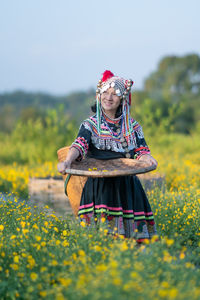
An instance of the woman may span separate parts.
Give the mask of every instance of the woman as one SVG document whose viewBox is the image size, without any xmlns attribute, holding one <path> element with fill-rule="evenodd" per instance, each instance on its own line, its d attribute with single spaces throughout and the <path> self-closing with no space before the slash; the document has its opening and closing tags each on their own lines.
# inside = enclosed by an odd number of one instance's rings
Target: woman
<svg viewBox="0 0 200 300">
<path fill-rule="evenodd" d="M 126 80 L 115 75 L 111 72 L 106 70 L 103 74 L 102 78 L 99 82 L 97 91 L 96 104 L 92 108 L 96 114 L 86 120 L 81 124 L 77 138 L 72 144 L 65 161 L 58 164 L 58 169 L 60 173 L 65 174 L 65 169 L 70 168 L 71 163 L 75 160 L 80 160 L 86 155 L 98 159 L 132 158 L 144 161 L 151 165 L 157 165 L 156 160 L 150 155 L 150 151 L 145 141 L 141 126 L 135 120 L 130 117 L 129 110 L 131 103 L 131 92 L 132 80 Z M 150 238 L 157 234 L 153 214 L 149 203 L 145 193 L 137 176 L 120 176 L 122 177 L 88 178 L 83 190 L 78 215 L 80 220 L 90 224 L 99 224 L 103 221 L 106 225 L 108 229 L 108 233 L 114 234 L 116 233 L 129 238 L 135 238 L 138 243 Z"/>
</svg>

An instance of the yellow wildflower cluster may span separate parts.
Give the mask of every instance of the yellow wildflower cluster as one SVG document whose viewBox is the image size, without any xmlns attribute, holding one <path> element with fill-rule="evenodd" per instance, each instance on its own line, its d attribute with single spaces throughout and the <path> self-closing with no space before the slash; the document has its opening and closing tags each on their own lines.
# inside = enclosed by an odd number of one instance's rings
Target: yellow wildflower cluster
<svg viewBox="0 0 200 300">
<path fill-rule="evenodd" d="M 196 300 L 200 298 L 199 279 L 200 274 L 199 263 L 199 218 L 200 214 L 199 199 L 194 191 L 190 190 L 190 197 L 185 198 L 185 194 L 179 192 L 169 193 L 156 192 L 149 194 L 156 213 L 156 220 L 160 238 L 146 243 L 139 247 L 134 240 L 109 235 L 107 230 L 98 231 L 94 228 L 81 225 L 76 218 L 68 217 L 67 219 L 59 218 L 46 207 L 41 211 L 31 209 L 22 201 L 8 197 L 0 199 L 0 282 L 13 282 L 9 289 L 2 291 L 4 299 L 13 297 L 25 299 L 107 299 L 131 299 L 134 293 L 134 299 L 189 299 L 193 290 L 192 298 Z"/>
<path fill-rule="evenodd" d="M 20 166 L 15 163 L 12 165 L 6 166 L 2 166 L 0 169 L 0 183 L 1 191 L 10 192 L 14 193 L 12 194 L 27 196 L 28 194 L 28 186 L 29 178 L 36 177 L 43 177 L 52 176 L 58 175 L 57 170 L 56 163 L 48 162 L 45 163 L 45 164 L 32 167 L 28 166 Z"/>
</svg>

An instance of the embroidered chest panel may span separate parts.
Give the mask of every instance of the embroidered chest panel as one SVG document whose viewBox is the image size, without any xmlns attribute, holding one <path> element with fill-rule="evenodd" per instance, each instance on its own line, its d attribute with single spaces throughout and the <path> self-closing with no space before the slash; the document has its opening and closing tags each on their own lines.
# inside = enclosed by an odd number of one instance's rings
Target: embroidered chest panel
<svg viewBox="0 0 200 300">
<path fill-rule="evenodd" d="M 91 141 L 96 148 L 102 150 L 109 150 L 117 152 L 124 152 L 123 142 L 125 141 L 128 145 L 128 149 L 131 150 L 137 148 L 136 133 L 135 135 L 136 132 L 139 139 L 140 139 L 144 138 L 141 126 L 139 125 L 137 121 L 131 119 L 131 125 L 130 132 L 129 136 L 125 136 L 125 132 L 122 132 L 122 121 L 116 122 L 107 122 L 103 116 L 102 115 L 101 124 L 101 134 L 99 137 L 97 130 L 97 121 L 95 117 L 93 116 L 83 122 L 84 127 L 91 132 Z"/>
</svg>

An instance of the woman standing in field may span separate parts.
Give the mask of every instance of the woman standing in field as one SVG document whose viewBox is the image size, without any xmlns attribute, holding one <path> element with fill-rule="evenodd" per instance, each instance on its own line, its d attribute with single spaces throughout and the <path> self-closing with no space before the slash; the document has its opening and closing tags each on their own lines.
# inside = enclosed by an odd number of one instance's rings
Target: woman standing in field
<svg viewBox="0 0 200 300">
<path fill-rule="evenodd" d="M 145 161 L 150 165 L 157 165 L 156 160 L 150 155 L 150 151 L 145 141 L 142 129 L 138 122 L 131 118 L 129 112 L 131 101 L 131 92 L 132 80 L 126 80 L 120 77 L 116 76 L 110 71 L 105 71 L 102 78 L 99 82 L 97 91 L 96 104 L 91 108 L 96 114 L 87 119 L 81 124 L 77 138 L 72 144 L 65 161 L 58 164 L 58 169 L 60 173 L 65 174 L 65 169 L 69 169 L 74 160 L 82 160 L 86 154 L 90 157 L 98 159 L 132 158 Z M 138 243 L 142 242 L 146 239 L 151 239 L 152 236 L 157 234 L 153 214 L 147 197 L 138 178 L 135 176 L 130 176 L 95 178 L 89 177 L 83 189 L 78 215 L 80 220 L 90 224 L 100 224 L 102 220 L 106 223 L 108 229 L 108 233 L 114 234 L 116 233 L 129 238 L 135 238 Z"/>
</svg>

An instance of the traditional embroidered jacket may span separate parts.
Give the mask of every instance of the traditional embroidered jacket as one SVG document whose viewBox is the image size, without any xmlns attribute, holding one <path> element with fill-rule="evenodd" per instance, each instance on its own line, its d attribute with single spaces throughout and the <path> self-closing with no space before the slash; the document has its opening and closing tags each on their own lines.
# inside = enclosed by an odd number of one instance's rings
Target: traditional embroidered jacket
<svg viewBox="0 0 200 300">
<path fill-rule="evenodd" d="M 97 127 L 97 119 L 95 115 L 83 121 L 79 129 L 78 135 L 76 139 L 71 146 L 77 149 L 80 153 L 79 160 L 81 160 L 87 154 L 88 156 L 100 159 L 107 159 L 114 158 L 125 157 L 127 152 L 131 153 L 130 154 L 131 158 L 139 159 L 142 155 L 146 154 L 150 154 L 150 150 L 147 145 L 143 133 L 142 128 L 137 121 L 131 118 L 130 131 L 128 136 L 125 136 L 125 132 L 122 132 L 122 119 L 114 121 L 110 119 L 103 115 L 101 117 L 101 135 L 98 134 Z"/>
</svg>

